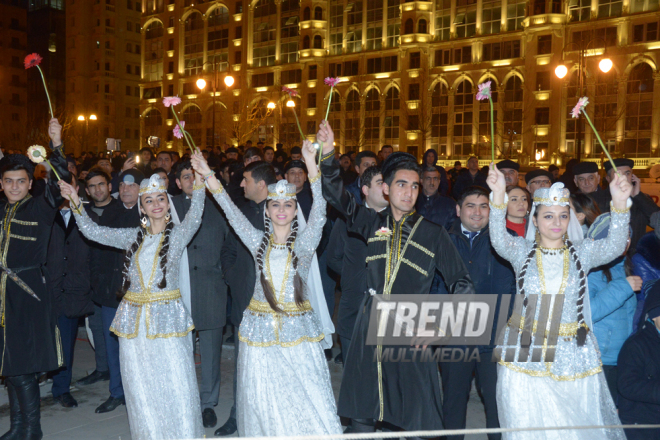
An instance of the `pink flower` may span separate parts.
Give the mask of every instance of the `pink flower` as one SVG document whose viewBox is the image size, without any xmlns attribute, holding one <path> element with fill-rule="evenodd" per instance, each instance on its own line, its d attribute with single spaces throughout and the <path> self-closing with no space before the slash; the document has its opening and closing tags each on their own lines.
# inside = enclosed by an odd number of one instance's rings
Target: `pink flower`
<svg viewBox="0 0 660 440">
<path fill-rule="evenodd" d="M 483 83 L 478 85 L 478 89 L 479 89 L 478 93 L 476 95 L 476 99 L 479 100 L 483 100 L 490 99 L 491 97 L 491 81 L 487 81 Z"/>
<path fill-rule="evenodd" d="M 337 78 L 327 77 L 329 78 L 325 78 L 324 83 L 329 86 L 331 87 L 335 87 L 340 81 L 340 80 L 341 79 Z"/>
<path fill-rule="evenodd" d="M 287 94 L 291 97 L 297 97 L 298 95 L 298 91 L 294 89 L 289 88 L 285 86 L 282 87 L 282 92 L 288 93 Z"/>
<path fill-rule="evenodd" d="M 177 96 L 172 96 L 174 97 L 164 97 L 163 100 L 163 105 L 166 107 L 175 106 L 181 103 L 181 99 Z"/>
<path fill-rule="evenodd" d="M 387 237 L 391 236 L 392 232 L 390 229 L 384 226 L 377 231 L 376 231 L 375 235 L 379 237 Z"/>
<path fill-rule="evenodd" d="M 176 138 L 181 139 L 182 139 L 184 135 L 183 133 L 185 125 L 185 121 L 180 121 L 180 123 L 175 126 L 173 130 L 173 134 Z"/>
<path fill-rule="evenodd" d="M 571 112 L 572 119 L 573 118 L 578 118 L 581 111 L 587 106 L 589 102 L 587 96 L 579 98 L 579 99 L 577 103 Z"/>
<path fill-rule="evenodd" d="M 24 60 L 25 69 L 28 69 L 32 67 L 37 66 L 41 63 L 42 59 L 42 57 L 36 53 L 32 53 L 32 54 L 26 56 Z"/>
</svg>

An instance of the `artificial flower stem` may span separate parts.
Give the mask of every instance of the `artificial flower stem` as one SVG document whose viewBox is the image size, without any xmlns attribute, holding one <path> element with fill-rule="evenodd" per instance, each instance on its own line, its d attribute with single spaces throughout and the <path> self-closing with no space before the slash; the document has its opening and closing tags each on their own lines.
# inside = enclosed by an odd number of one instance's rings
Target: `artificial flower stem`
<svg viewBox="0 0 660 440">
<path fill-rule="evenodd" d="M 328 106 L 326 112 L 325 120 L 327 121 L 327 117 L 328 119 L 331 104 L 333 91 L 334 86 L 332 86 L 330 92 Z"/>
<path fill-rule="evenodd" d="M 494 117 L 493 102 L 491 97 L 489 96 L 490 109 L 491 129 L 491 143 L 492 155 L 492 159 L 493 163 L 495 161 L 494 144 Z"/>
<path fill-rule="evenodd" d="M 54 118 L 54 115 L 50 98 L 45 78 L 43 72 L 38 64 L 37 66 L 36 66 L 39 71 L 41 75 L 45 90 L 49 105 L 50 113 L 51 113 L 51 117 Z"/>
<path fill-rule="evenodd" d="M 294 107 L 293 109 L 292 107 L 292 111 L 296 120 L 297 125 L 303 141 L 305 140 L 305 136 L 301 128 L 301 126 Z"/>
<path fill-rule="evenodd" d="M 194 147 L 197 151 L 197 152 L 201 153 L 201 152 L 194 142 L 190 136 L 181 126 L 178 116 L 175 111 L 173 106 L 172 111 L 175 118 L 177 122 L 177 124 L 184 135 L 186 141 L 191 149 Z"/>
<path fill-rule="evenodd" d="M 596 129 L 593 124 L 584 108 L 583 107 L 582 112 L 590 125 L 593 131 L 597 138 L 597 139 L 608 158 L 612 166 L 615 173 L 619 173 L 614 162 L 609 152 L 602 141 L 597 130 Z"/>
<path fill-rule="evenodd" d="M 62 180 L 55 168 L 48 159 L 45 159 L 45 162 L 48 164 L 55 175 L 58 181 Z M 71 205 L 78 211 L 80 211 L 80 209 L 72 200 L 70 196 L 66 198 L 70 199 L 69 200 Z"/>
<path fill-rule="evenodd" d="M 320 168 L 320 166 L 322 157 L 323 147 L 323 142 L 319 141 L 318 140 L 319 145 L 319 149 L 318 164 Z"/>
</svg>

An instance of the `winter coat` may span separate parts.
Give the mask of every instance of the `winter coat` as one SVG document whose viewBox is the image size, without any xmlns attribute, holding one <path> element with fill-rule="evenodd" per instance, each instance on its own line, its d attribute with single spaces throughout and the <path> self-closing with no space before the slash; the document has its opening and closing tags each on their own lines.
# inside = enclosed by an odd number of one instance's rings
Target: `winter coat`
<svg viewBox="0 0 660 440">
<path fill-rule="evenodd" d="M 632 258 L 634 274 L 641 277 L 644 283 L 642 291 L 637 294 L 638 304 L 633 324 L 635 331 L 641 317 L 645 299 L 645 292 L 651 282 L 660 278 L 660 239 L 658 239 L 655 232 L 651 231 L 642 237 L 638 243 L 636 251 Z"/>
<path fill-rule="evenodd" d="M 474 178 L 468 170 L 464 171 L 466 172 L 461 172 L 458 176 L 454 185 L 452 189 L 452 195 L 457 201 L 461 195 L 468 187 L 473 186 L 478 186 L 483 188 L 490 192 L 490 190 L 486 182 L 486 178 L 487 176 L 480 172 L 477 172 Z"/>
<path fill-rule="evenodd" d="M 441 195 L 439 192 L 432 196 L 427 196 L 420 192 L 417 199 L 416 206 L 418 213 L 428 220 L 444 227 L 448 230 L 451 228 L 456 218 L 456 202 L 451 198 Z"/>
<path fill-rule="evenodd" d="M 591 272 L 588 276 L 588 283 L 593 330 L 596 337 L 601 354 L 601 360 L 604 365 L 617 365 L 617 358 L 620 350 L 626 340 L 633 331 L 633 320 L 637 305 L 637 298 L 626 278 L 623 258 L 619 258 L 609 265 L 612 281 L 608 282 L 602 270 Z"/>
</svg>

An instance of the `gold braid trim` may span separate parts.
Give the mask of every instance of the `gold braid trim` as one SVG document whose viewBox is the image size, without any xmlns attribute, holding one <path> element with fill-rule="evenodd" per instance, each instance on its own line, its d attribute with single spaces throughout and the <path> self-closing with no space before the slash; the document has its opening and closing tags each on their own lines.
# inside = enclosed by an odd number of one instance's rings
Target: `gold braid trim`
<svg viewBox="0 0 660 440">
<path fill-rule="evenodd" d="M 334 157 L 335 152 L 334 148 L 332 151 L 321 157 L 321 159 L 320 163 L 321 163 L 329 158 Z"/>
<path fill-rule="evenodd" d="M 224 188 L 222 184 L 221 183 L 219 189 L 213 190 L 209 188 L 209 191 L 213 194 L 222 194 L 224 192 Z"/>
<path fill-rule="evenodd" d="M 602 364 L 594 368 L 581 373 L 577 373 L 572 375 L 556 375 L 551 372 L 550 367 L 553 363 L 545 363 L 546 370 L 531 370 L 500 360 L 498 363 L 516 372 L 526 374 L 533 377 L 549 377 L 556 381 L 573 381 L 597 374 L 602 371 Z"/>
<path fill-rule="evenodd" d="M 507 203 L 499 204 L 499 205 L 492 202 L 490 202 L 490 206 L 496 209 L 503 210 L 507 208 Z"/>
<path fill-rule="evenodd" d="M 321 178 L 321 173 L 319 172 L 316 173 L 318 174 L 314 177 L 309 179 L 309 183 L 311 184 L 317 181 Z"/>
<path fill-rule="evenodd" d="M 617 214 L 624 214 L 629 212 L 630 211 L 630 207 L 626 207 L 626 208 L 622 210 L 615 208 L 612 202 L 610 202 L 610 211 Z"/>
<path fill-rule="evenodd" d="M 246 337 L 243 336 L 239 329 L 239 341 L 244 342 L 249 346 L 260 347 L 269 347 L 277 345 L 281 346 L 286 348 L 296 346 L 304 342 L 318 342 L 324 339 L 326 337 L 323 333 L 316 337 L 304 336 L 294 341 L 288 342 L 268 341 L 270 342 L 257 342 L 251 341 Z"/>
<path fill-rule="evenodd" d="M 197 190 L 204 189 L 206 188 L 205 184 L 198 184 L 200 185 L 194 184 L 193 187 L 193 191 Z"/>
<path fill-rule="evenodd" d="M 300 307 L 294 302 L 286 302 L 278 304 L 283 314 L 300 314 L 312 311 L 311 303 L 307 300 L 302 303 Z M 268 302 L 251 299 L 247 309 L 258 314 L 280 314 L 271 308 L 270 304 Z"/>
<path fill-rule="evenodd" d="M 559 329 L 559 336 L 565 337 L 576 336 L 579 326 L 589 329 L 586 323 L 578 324 L 578 322 L 574 322 L 572 323 L 564 323 L 560 324 Z M 532 335 L 535 335 L 537 330 L 538 325 L 538 321 L 534 320 L 532 331 Z M 520 319 L 520 329 L 523 330 L 524 328 L 524 319 Z M 546 328 L 545 337 L 548 337 L 549 332 Z M 513 318 L 511 318 L 510 323 L 514 325 L 512 322 Z"/>
<path fill-rule="evenodd" d="M 126 301 L 141 305 L 155 302 L 164 301 L 169 301 L 181 298 L 180 289 L 175 290 L 156 292 L 151 292 L 147 293 L 130 291 L 127 292 L 124 298 Z"/>
</svg>

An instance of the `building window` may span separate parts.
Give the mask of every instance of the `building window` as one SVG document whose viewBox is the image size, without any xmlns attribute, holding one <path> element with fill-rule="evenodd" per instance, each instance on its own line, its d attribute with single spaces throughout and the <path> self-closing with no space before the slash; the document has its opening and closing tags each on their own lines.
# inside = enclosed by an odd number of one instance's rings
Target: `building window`
<svg viewBox="0 0 660 440">
<path fill-rule="evenodd" d="M 367 0 L 367 23 L 382 23 L 383 17 L 383 0 Z"/>
<path fill-rule="evenodd" d="M 395 54 L 394 56 L 385 57 L 381 58 L 372 58 L 367 60 L 367 74 L 377 73 L 390 72 L 394 72 L 398 70 L 398 58 Z"/>
<path fill-rule="evenodd" d="M 257 44 L 276 40 L 276 25 L 266 22 L 261 23 L 255 23 L 254 27 L 253 38 L 253 43 Z"/>
<path fill-rule="evenodd" d="M 286 43 L 281 43 L 281 58 L 280 56 L 281 63 L 294 63 L 298 61 L 298 41 L 294 42 Z"/>
<path fill-rule="evenodd" d="M 312 65 L 308 66 L 308 79 L 313 80 L 317 79 L 317 65 Z"/>
<path fill-rule="evenodd" d="M 537 43 L 537 54 L 548 54 L 552 53 L 552 35 L 544 35 L 538 36 Z"/>
<path fill-rule="evenodd" d="M 622 0 L 599 0 L 598 18 L 613 17 L 617 17 L 621 15 L 622 11 Z"/>
<path fill-rule="evenodd" d="M 520 44 L 520 40 L 511 41 L 492 43 L 483 45 L 483 61 L 489 61 L 506 59 L 517 58 L 521 57 Z"/>
<path fill-rule="evenodd" d="M 589 44 L 591 40 L 595 40 L 590 44 L 589 48 L 608 47 L 615 46 L 617 42 L 617 28 L 613 26 L 611 27 L 596 29 L 595 31 L 591 30 L 587 30 L 578 32 L 574 32 L 571 34 L 572 42 L 582 47 L 586 48 L 587 44 Z"/>
<path fill-rule="evenodd" d="M 546 72 L 541 71 L 543 72 L 537 72 L 536 75 L 536 79 L 535 90 L 550 90 L 550 75 L 551 75 L 549 71 L 544 71 Z"/>
<path fill-rule="evenodd" d="M 280 33 L 281 38 L 290 38 L 295 37 L 299 35 L 299 20 L 297 16 L 289 16 L 287 17 L 282 17 L 281 20 L 281 35 Z"/>
<path fill-rule="evenodd" d="M 265 46 L 267 47 L 254 48 L 253 53 L 253 67 L 258 67 L 269 66 L 274 65 L 275 61 L 275 46 Z"/>
<path fill-rule="evenodd" d="M 400 28 L 400 24 L 389 24 L 387 28 L 387 47 L 399 47 Z"/>
<path fill-rule="evenodd" d="M 658 10 L 659 6 L 658 0 L 631 0 L 630 11 L 631 13 L 644 12 L 654 11 Z"/>
<path fill-rule="evenodd" d="M 330 54 L 333 55 L 338 55 L 342 53 L 342 46 L 343 34 L 341 33 L 335 33 L 330 35 Z"/>
<path fill-rule="evenodd" d="M 424 34 L 426 34 L 428 26 L 427 27 L 427 22 L 425 19 L 421 19 L 418 21 L 417 32 L 417 33 Z"/>
<path fill-rule="evenodd" d="M 323 20 L 323 10 L 321 7 L 317 6 L 314 10 L 314 20 Z"/>
<path fill-rule="evenodd" d="M 367 28 L 367 50 L 378 50 L 382 49 L 382 25 L 377 25 L 375 26 L 371 26 Z"/>
<path fill-rule="evenodd" d="M 410 54 L 410 60 L 409 65 L 410 69 L 416 69 L 421 67 L 421 56 L 420 52 L 415 52 Z"/>
<path fill-rule="evenodd" d="M 298 69 L 294 70 L 283 71 L 281 74 L 281 84 L 294 84 L 301 83 L 302 79 L 302 70 Z"/>
<path fill-rule="evenodd" d="M 361 52 L 362 48 L 362 30 L 357 29 L 352 31 L 348 32 L 345 38 L 347 41 L 347 53 L 356 53 Z"/>
<path fill-rule="evenodd" d="M 262 73 L 264 74 L 253 75 L 251 79 L 251 83 L 252 87 L 266 87 L 274 85 L 274 72 Z"/>
<path fill-rule="evenodd" d="M 306 96 L 308 96 L 308 100 L 307 107 L 310 108 L 316 108 L 316 93 L 311 93 Z"/>
<path fill-rule="evenodd" d="M 523 30 L 522 23 L 525 17 L 525 0 L 513 0 L 507 4 L 507 31 Z M 580 0 L 583 1 L 591 1 L 589 0 Z"/>
<path fill-rule="evenodd" d="M 343 25 L 343 2 L 338 2 L 334 1 L 330 6 L 330 28 L 341 28 Z"/>
<path fill-rule="evenodd" d="M 363 9 L 363 4 L 360 0 L 359 2 L 352 2 L 348 3 L 345 9 L 347 13 L 347 23 L 349 26 L 354 25 L 362 25 L 363 15 L 362 13 Z"/>
<path fill-rule="evenodd" d="M 259 0 L 256 5 L 254 11 L 254 18 L 264 17 L 266 16 L 275 15 L 277 12 L 277 7 L 274 0 Z"/>
<path fill-rule="evenodd" d="M 550 111 L 549 107 L 543 107 L 539 108 L 536 108 L 535 113 L 535 124 L 538 125 L 549 125 L 550 121 L 549 120 Z"/>
<path fill-rule="evenodd" d="M 576 0 L 575 6 L 569 6 L 570 18 L 571 21 L 585 21 L 590 19 L 591 9 L 591 0 Z"/>
<path fill-rule="evenodd" d="M 313 40 L 314 42 L 313 47 L 316 49 L 322 49 L 323 47 L 323 41 L 321 36 L 320 35 L 316 35 Z"/>
<path fill-rule="evenodd" d="M 642 42 L 658 41 L 658 22 L 650 22 L 652 23 L 641 24 L 633 26 L 633 42 L 637 43 Z"/>
<path fill-rule="evenodd" d="M 348 94 L 346 100 L 346 112 L 359 112 L 360 108 L 360 100 L 359 91 L 352 89 Z"/>
<path fill-rule="evenodd" d="M 476 33 L 476 20 L 477 10 L 471 10 L 469 11 L 461 12 L 457 12 L 454 22 L 456 29 L 456 38 L 465 38 L 474 36 Z"/>
<path fill-rule="evenodd" d="M 501 26 L 501 2 L 499 1 L 494 2 L 484 3 L 482 11 L 482 20 L 481 33 L 482 35 L 495 34 L 500 32 Z"/>
</svg>

